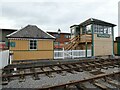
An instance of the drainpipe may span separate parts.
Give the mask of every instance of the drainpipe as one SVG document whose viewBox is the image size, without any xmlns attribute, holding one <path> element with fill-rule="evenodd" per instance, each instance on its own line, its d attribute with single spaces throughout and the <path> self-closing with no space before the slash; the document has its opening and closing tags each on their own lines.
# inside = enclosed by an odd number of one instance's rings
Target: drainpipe
<svg viewBox="0 0 120 90">
<path fill-rule="evenodd" d="M 92 51 L 91 49 L 92 53 L 92 57 L 94 57 L 94 35 L 93 24 L 91 24 L 92 36 Z"/>
<path fill-rule="evenodd" d="M 10 51 L 10 40 L 8 38 L 8 44 L 9 56 L 8 64 L 12 63 L 11 62 Z"/>
<path fill-rule="evenodd" d="M 114 57 L 115 56 L 114 53 L 114 30 L 112 26 L 112 47 L 113 45 L 112 50 L 112 56 Z"/>
<path fill-rule="evenodd" d="M 86 54 L 86 59 L 87 57 L 87 45 L 86 34 L 86 30 L 85 32 L 85 42 Z"/>
</svg>

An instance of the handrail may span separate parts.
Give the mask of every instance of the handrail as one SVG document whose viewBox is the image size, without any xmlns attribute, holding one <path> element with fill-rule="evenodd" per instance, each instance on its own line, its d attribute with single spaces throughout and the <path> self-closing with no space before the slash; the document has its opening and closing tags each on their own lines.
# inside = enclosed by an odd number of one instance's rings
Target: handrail
<svg viewBox="0 0 120 90">
<path fill-rule="evenodd" d="M 68 49 L 73 49 L 81 42 L 85 41 L 85 42 L 89 40 L 89 41 L 92 40 L 92 35 L 90 34 L 81 34 L 83 35 L 78 35 L 71 39 L 69 43 L 70 44 L 68 44 L 63 47 L 67 50 L 67 49 L 70 50 Z"/>
<path fill-rule="evenodd" d="M 71 39 L 71 42 L 76 40 L 76 38 L 77 40 L 80 35 L 76 36 L 75 37 Z"/>
<path fill-rule="evenodd" d="M 68 49 L 71 48 L 74 44 L 73 42 L 76 42 L 77 41 L 78 42 L 78 40 L 80 40 L 80 35 L 76 36 L 73 38 L 68 45 L 65 45 L 65 47 L 63 48 Z M 71 44 L 71 43 L 73 43 Z M 66 48 L 67 47 L 67 48 Z"/>
</svg>

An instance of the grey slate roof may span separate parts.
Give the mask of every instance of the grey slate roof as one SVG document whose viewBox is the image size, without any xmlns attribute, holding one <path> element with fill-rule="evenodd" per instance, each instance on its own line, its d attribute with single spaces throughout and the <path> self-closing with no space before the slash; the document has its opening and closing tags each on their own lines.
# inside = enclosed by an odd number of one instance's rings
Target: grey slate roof
<svg viewBox="0 0 120 90">
<path fill-rule="evenodd" d="M 101 25 L 112 26 L 113 27 L 117 25 L 111 23 L 100 20 L 93 18 L 89 18 L 89 19 L 85 21 L 78 25 L 82 26 L 92 24 L 97 24 Z"/>
<path fill-rule="evenodd" d="M 117 25 L 111 23 L 100 20 L 94 18 L 91 18 L 87 19 L 87 20 L 83 22 L 78 25 L 73 25 L 69 27 L 71 28 L 75 26 L 85 26 L 91 24 L 95 24 L 102 25 L 109 26 L 113 27 Z"/>
<path fill-rule="evenodd" d="M 27 25 L 27 26 L 17 31 L 12 33 L 12 34 L 7 35 L 8 38 L 26 38 L 39 39 L 52 39 L 56 38 L 47 33 L 38 28 L 36 25 Z"/>
</svg>

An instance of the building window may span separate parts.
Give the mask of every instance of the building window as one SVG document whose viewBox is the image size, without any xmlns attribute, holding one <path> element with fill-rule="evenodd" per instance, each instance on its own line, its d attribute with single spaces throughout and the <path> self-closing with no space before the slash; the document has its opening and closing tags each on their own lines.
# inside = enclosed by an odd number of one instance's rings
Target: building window
<svg viewBox="0 0 120 90">
<path fill-rule="evenodd" d="M 93 27 L 94 33 L 98 34 L 102 34 L 107 33 L 107 27 L 105 26 L 97 25 L 93 25 Z"/>
<path fill-rule="evenodd" d="M 108 27 L 108 34 L 112 34 L 112 28 L 110 27 Z"/>
<path fill-rule="evenodd" d="M 102 34 L 104 33 L 104 26 L 99 25 L 99 33 Z"/>
<path fill-rule="evenodd" d="M 111 27 L 107 26 L 95 25 L 93 25 L 94 33 L 99 34 L 112 34 L 111 29 Z"/>
<path fill-rule="evenodd" d="M 58 38 L 58 34 L 54 34 L 54 37 Z"/>
<path fill-rule="evenodd" d="M 65 35 L 64 37 L 69 39 L 70 37 L 70 35 Z"/>
<path fill-rule="evenodd" d="M 60 42 L 54 42 L 54 45 L 60 45 Z"/>
<path fill-rule="evenodd" d="M 64 42 L 65 45 L 69 43 L 70 42 Z"/>
<path fill-rule="evenodd" d="M 10 46 L 13 47 L 17 46 L 16 45 L 16 43 L 14 42 L 10 42 Z"/>
<path fill-rule="evenodd" d="M 36 50 L 37 48 L 37 40 L 30 40 L 30 50 Z"/>
<path fill-rule="evenodd" d="M 98 25 L 93 25 L 94 33 L 98 33 Z"/>
<path fill-rule="evenodd" d="M 86 26 L 86 28 L 87 32 L 85 33 L 89 33 L 87 34 L 91 33 L 91 25 L 90 25 Z"/>
<path fill-rule="evenodd" d="M 108 27 L 106 26 L 104 26 L 104 34 L 108 34 Z"/>
<path fill-rule="evenodd" d="M 73 26 L 71 29 L 71 35 L 75 35 L 75 28 Z"/>
<path fill-rule="evenodd" d="M 82 28 L 82 34 L 86 34 L 86 26 L 85 26 L 83 27 Z"/>
</svg>

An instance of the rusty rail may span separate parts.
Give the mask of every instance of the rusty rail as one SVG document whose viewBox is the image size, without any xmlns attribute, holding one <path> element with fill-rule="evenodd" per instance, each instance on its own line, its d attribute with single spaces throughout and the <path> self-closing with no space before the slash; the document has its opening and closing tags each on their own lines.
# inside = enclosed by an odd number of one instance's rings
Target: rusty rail
<svg viewBox="0 0 120 90">
<path fill-rule="evenodd" d="M 75 84 L 73 85 L 80 83 L 78 84 L 86 82 L 91 82 L 92 81 L 93 82 L 98 79 L 104 78 L 114 75 L 120 74 L 120 70 L 119 72 L 117 72 L 109 74 L 104 74 L 97 76 L 87 79 L 76 81 L 63 84 L 61 84 L 54 86 L 42 88 L 37 89 L 40 90 L 51 90 L 56 88 L 61 87 L 68 85 L 72 85 Z"/>
<path fill-rule="evenodd" d="M 21 78 L 24 79 L 26 75 L 27 76 L 29 75 L 32 76 L 36 79 L 39 79 L 38 74 L 44 74 L 49 77 L 49 75 L 52 73 L 56 73 L 54 72 L 58 73 L 58 74 L 63 72 L 63 71 L 74 74 L 72 71 L 80 72 L 85 71 L 89 71 L 93 69 L 100 68 L 98 69 L 103 69 L 105 67 L 110 67 L 108 66 L 116 67 L 116 66 L 120 67 L 120 60 L 118 59 L 105 59 L 107 60 L 102 59 L 100 60 L 92 60 L 88 61 L 86 60 L 81 62 L 81 61 L 69 63 L 62 63 L 47 65 L 42 66 L 38 64 L 39 65 L 32 65 L 25 67 L 24 66 L 26 65 L 13 67 L 8 67 L 3 69 L 3 73 L 2 76 L 0 76 L 3 80 L 3 82 L 5 81 L 9 82 L 10 80 L 10 78 L 15 77 Z M 38 68 L 42 70 L 43 71 L 37 71 L 34 69 Z M 50 70 L 45 71 L 44 68 L 46 68 L 46 67 L 50 69 Z M 26 69 L 28 69 L 31 71 L 29 72 L 25 72 Z M 56 70 L 55 70 L 54 67 L 56 67 L 61 68 Z M 95 79 L 101 77 L 99 76 L 100 77 L 95 77 Z M 13 69 L 16 68 L 16 70 Z M 86 81 L 88 81 L 87 78 Z M 106 74 L 105 76 L 107 76 Z M 82 82 L 81 80 L 80 82 Z M 75 83 L 77 83 L 76 81 Z"/>
</svg>

